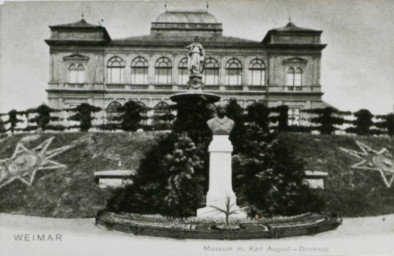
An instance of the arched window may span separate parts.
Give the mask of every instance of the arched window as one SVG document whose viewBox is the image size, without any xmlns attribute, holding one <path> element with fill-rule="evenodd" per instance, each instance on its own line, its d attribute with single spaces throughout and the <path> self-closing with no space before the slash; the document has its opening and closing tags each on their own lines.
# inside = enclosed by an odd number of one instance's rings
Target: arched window
<svg viewBox="0 0 394 256">
<path fill-rule="evenodd" d="M 123 107 L 122 106 L 121 103 L 120 103 L 116 101 L 111 101 L 113 102 L 109 103 L 106 109 L 106 115 L 108 122 L 114 122 L 113 118 L 119 115 L 120 113 L 119 108 Z"/>
<path fill-rule="evenodd" d="M 234 58 L 233 58 L 228 61 L 227 62 L 225 67 L 226 69 L 226 81 L 227 85 L 241 85 L 242 68 L 242 64 L 241 63 L 238 59 Z"/>
<path fill-rule="evenodd" d="M 69 67 L 69 83 L 73 84 L 77 83 L 78 79 L 78 75 L 77 66 L 73 64 L 72 63 Z"/>
<path fill-rule="evenodd" d="M 162 57 L 158 59 L 155 64 L 155 83 L 160 84 L 170 84 L 171 82 L 172 69 L 172 65 L 171 61 L 167 58 L 166 57 Z"/>
<path fill-rule="evenodd" d="M 251 74 L 251 85 L 265 85 L 265 73 L 266 67 L 264 63 L 261 59 L 257 59 L 257 58 L 251 61 L 249 65 L 249 69 Z"/>
<path fill-rule="evenodd" d="M 147 84 L 148 70 L 148 63 L 146 59 L 142 57 L 138 57 L 134 58 L 131 64 L 131 83 L 134 84 Z"/>
<path fill-rule="evenodd" d="M 301 86 L 302 84 L 302 74 L 303 72 L 301 68 L 297 68 L 295 72 L 294 81 L 294 85 L 297 86 Z"/>
<path fill-rule="evenodd" d="M 118 84 L 123 83 L 124 63 L 124 62 L 120 57 L 116 56 L 110 59 L 107 64 L 108 76 L 108 83 Z"/>
<path fill-rule="evenodd" d="M 204 83 L 207 85 L 218 85 L 219 83 L 219 66 L 217 61 L 213 58 L 207 58 L 205 62 L 204 71 Z"/>
<path fill-rule="evenodd" d="M 294 84 L 295 71 L 294 68 L 290 67 L 291 68 L 288 68 L 286 75 L 286 85 L 289 86 L 293 86 Z"/>
<path fill-rule="evenodd" d="M 185 85 L 187 82 L 189 78 L 188 65 L 188 61 L 187 57 L 181 59 L 178 65 L 178 84 L 183 85 Z"/>
</svg>

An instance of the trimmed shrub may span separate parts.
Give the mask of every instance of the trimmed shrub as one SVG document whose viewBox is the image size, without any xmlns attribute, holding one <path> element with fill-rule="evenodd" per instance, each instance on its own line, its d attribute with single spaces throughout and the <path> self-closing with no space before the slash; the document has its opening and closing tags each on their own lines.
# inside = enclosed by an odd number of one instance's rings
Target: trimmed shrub
<svg viewBox="0 0 394 256">
<path fill-rule="evenodd" d="M 101 109 L 98 107 L 93 106 L 87 103 L 82 103 L 75 108 L 69 109 L 66 110 L 69 111 L 73 111 L 78 112 L 67 119 L 70 120 L 77 121 L 81 122 L 79 127 L 81 132 L 87 132 L 92 126 L 92 122 L 93 118 L 91 113 L 100 111 Z"/>
</svg>

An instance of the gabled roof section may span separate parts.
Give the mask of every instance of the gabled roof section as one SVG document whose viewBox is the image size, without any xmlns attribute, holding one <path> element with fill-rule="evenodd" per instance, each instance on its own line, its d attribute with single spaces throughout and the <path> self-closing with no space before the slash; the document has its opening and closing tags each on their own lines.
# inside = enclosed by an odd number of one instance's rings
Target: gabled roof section
<svg viewBox="0 0 394 256">
<path fill-rule="evenodd" d="M 70 42 L 76 43 L 91 44 L 101 44 L 106 43 L 112 41 L 105 27 L 88 23 L 84 18 L 76 22 L 72 23 L 56 25 L 49 26 L 51 30 L 51 36 L 49 40 L 45 40 L 48 45 L 57 44 L 62 44 Z"/>
<path fill-rule="evenodd" d="M 263 40 L 263 43 L 272 44 L 283 44 L 287 45 L 291 44 L 320 45 L 320 37 L 322 32 L 321 30 L 317 30 L 306 28 L 296 26 L 293 22 L 289 22 L 286 26 L 274 29 L 269 30 Z"/>
<path fill-rule="evenodd" d="M 150 35 L 129 37 L 122 39 L 116 39 L 112 40 L 111 45 L 153 46 L 185 46 L 193 42 L 195 38 L 193 35 L 182 34 L 176 35 L 168 35 L 164 33 L 154 33 Z M 209 36 L 199 36 L 198 41 L 205 46 L 210 47 L 261 47 L 261 42 L 252 40 L 226 36 L 218 35 L 213 35 Z"/>
<path fill-rule="evenodd" d="M 49 26 L 51 29 L 54 28 L 102 28 L 102 26 L 91 24 L 87 22 L 86 21 L 86 20 L 82 18 L 82 19 L 76 22 L 72 23 L 64 24 Z"/>
<path fill-rule="evenodd" d="M 206 10 L 181 10 L 177 9 L 179 10 L 167 10 L 163 13 L 161 14 L 157 17 L 155 22 L 160 23 L 214 23 L 218 23 L 218 22 L 215 16 L 211 14 Z"/>
<path fill-rule="evenodd" d="M 280 28 L 275 29 L 271 29 L 270 31 L 287 32 L 322 32 L 322 31 L 310 29 L 308 28 L 304 28 L 296 26 L 294 23 L 290 22 L 285 26 Z"/>
</svg>

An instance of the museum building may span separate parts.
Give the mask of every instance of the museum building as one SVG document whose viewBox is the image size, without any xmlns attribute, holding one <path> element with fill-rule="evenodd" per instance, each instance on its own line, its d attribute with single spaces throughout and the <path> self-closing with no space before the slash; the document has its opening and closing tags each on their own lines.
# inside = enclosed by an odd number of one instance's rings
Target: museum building
<svg viewBox="0 0 394 256">
<path fill-rule="evenodd" d="M 257 102 L 264 102 L 270 107 L 284 104 L 289 106 L 290 125 L 303 125 L 300 110 L 328 106 L 322 99 L 322 92 L 320 80 L 322 50 L 327 46 L 321 43 L 322 31 L 298 27 L 292 21 L 283 27 L 269 30 L 261 41 L 256 41 L 223 35 L 222 23 L 206 10 L 166 10 L 151 23 L 150 35 L 137 36 L 121 39 L 112 39 L 104 26 L 90 24 L 83 19 L 74 23 L 50 26 L 51 34 L 50 39 L 45 40 L 50 49 L 50 75 L 48 89 L 48 102 L 51 107 L 60 109 L 74 107 L 84 102 L 106 109 L 98 115 L 100 122 L 105 123 L 117 107 L 130 100 L 138 101 L 139 104 L 154 108 L 146 114 L 151 117 L 155 111 L 159 112 L 171 103 L 169 96 L 186 91 L 189 75 L 186 46 L 197 40 L 205 49 L 204 69 L 202 73 L 205 86 L 204 91 L 221 96 L 222 101 L 227 101 L 231 98 L 236 98 L 239 104 L 244 107 Z"/>
</svg>

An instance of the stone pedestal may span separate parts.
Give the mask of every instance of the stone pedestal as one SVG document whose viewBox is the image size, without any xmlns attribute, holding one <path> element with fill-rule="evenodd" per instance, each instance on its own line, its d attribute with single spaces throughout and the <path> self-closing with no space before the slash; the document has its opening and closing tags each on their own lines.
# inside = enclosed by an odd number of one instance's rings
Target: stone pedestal
<svg viewBox="0 0 394 256">
<path fill-rule="evenodd" d="M 216 218 L 225 218 L 225 214 L 213 208 L 212 206 L 225 210 L 227 205 L 231 205 L 230 211 L 236 211 L 236 213 L 230 215 L 230 218 L 246 218 L 247 216 L 236 204 L 236 197 L 232 188 L 232 154 L 233 148 L 231 143 L 228 138 L 228 135 L 214 135 L 209 148 L 210 155 L 209 164 L 209 189 L 207 194 L 206 207 L 197 210 L 197 217 Z"/>
</svg>

